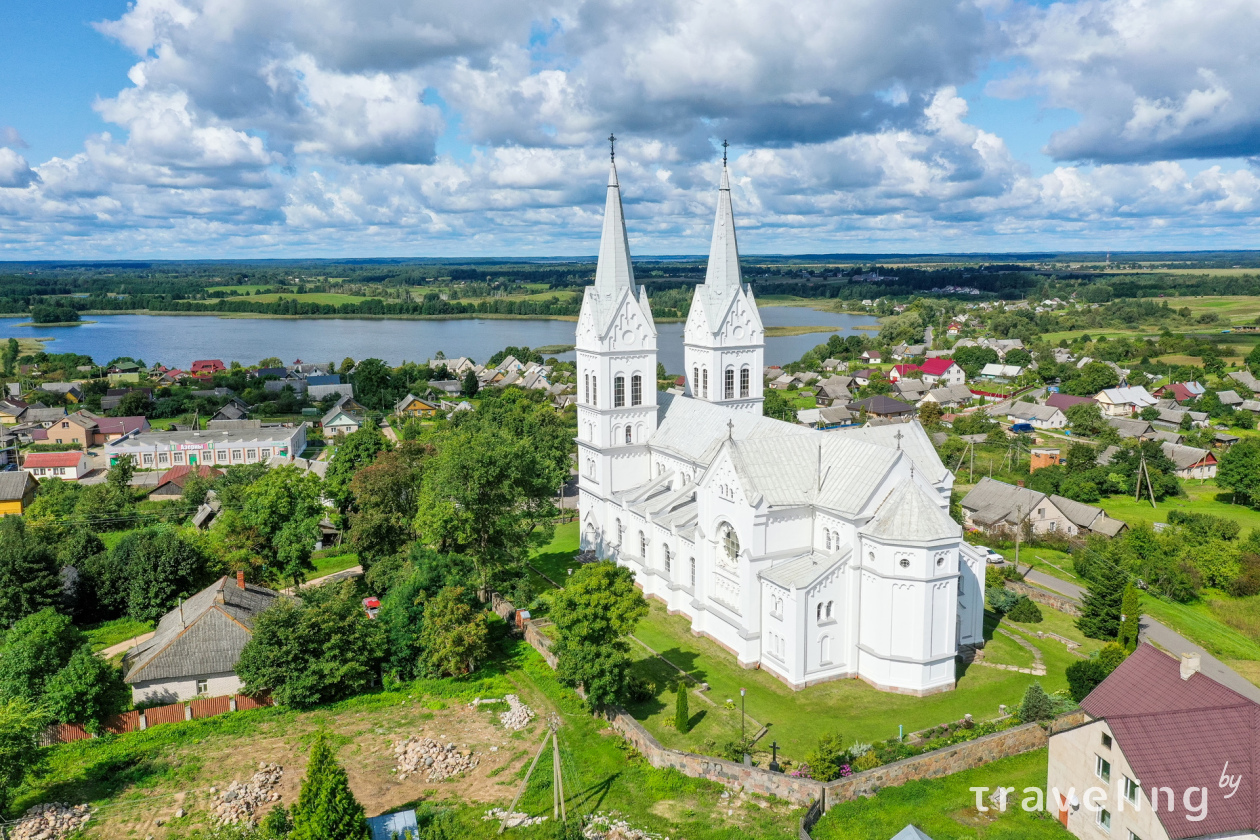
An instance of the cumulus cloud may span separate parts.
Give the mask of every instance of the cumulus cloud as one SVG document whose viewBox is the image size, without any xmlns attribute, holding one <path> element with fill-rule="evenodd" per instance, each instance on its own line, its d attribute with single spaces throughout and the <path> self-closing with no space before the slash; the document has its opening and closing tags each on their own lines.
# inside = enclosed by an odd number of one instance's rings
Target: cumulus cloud
<svg viewBox="0 0 1260 840">
<path fill-rule="evenodd" d="M 1080 123 L 1052 136 L 1046 151 L 1056 159 L 1113 162 L 1249 156 L 1260 154 L 1260 78 L 1254 70 L 1255 45 L 1260 36 L 1260 6 L 1252 0 L 1217 0 L 1208 4 L 1191 0 L 1079 0 L 1043 8 L 1028 7 L 1005 21 L 1013 52 L 1027 61 L 1027 67 L 989 86 L 992 94 L 1006 96 L 1038 95 L 1051 107 L 1072 109 L 1080 115 Z"/>
<path fill-rule="evenodd" d="M 24 158 L 12 149 L 5 146 L 0 146 L 0 188 L 24 188 L 36 182 L 39 178 Z"/>
</svg>

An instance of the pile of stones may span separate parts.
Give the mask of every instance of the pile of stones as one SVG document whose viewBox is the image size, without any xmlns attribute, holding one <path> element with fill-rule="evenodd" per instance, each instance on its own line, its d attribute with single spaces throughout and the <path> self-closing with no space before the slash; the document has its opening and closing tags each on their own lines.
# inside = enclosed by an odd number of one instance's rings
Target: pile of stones
<svg viewBox="0 0 1260 840">
<path fill-rule="evenodd" d="M 661 840 L 660 836 L 631 826 L 628 822 L 614 815 L 607 815 L 598 812 L 590 817 L 583 831 L 585 837 L 589 840 Z M 667 836 L 664 840 L 670 840 Z"/>
<path fill-rule="evenodd" d="M 426 781 L 439 781 L 475 768 L 479 763 L 479 759 L 473 756 L 471 750 L 465 749 L 457 750 L 454 743 L 443 744 L 433 739 L 414 736 L 395 743 L 396 769 L 400 781 L 404 780 L 410 775 L 426 771 Z"/>
<path fill-rule="evenodd" d="M 509 731 L 516 731 L 525 729 L 535 716 L 534 711 L 522 702 L 516 694 L 507 694 L 505 700 L 509 706 L 509 710 L 500 714 L 499 718 L 504 727 Z"/>
<path fill-rule="evenodd" d="M 90 811 L 87 805 L 72 806 L 62 803 L 47 803 L 33 806 L 26 811 L 7 836 L 13 840 L 59 840 L 77 831 L 87 823 L 90 817 Z"/>
<path fill-rule="evenodd" d="M 492 808 L 483 816 L 483 820 L 501 821 L 507 818 L 506 827 L 510 828 L 517 827 L 526 827 L 541 824 L 549 818 L 545 815 L 532 817 L 522 812 L 514 812 L 510 814 L 503 808 Z"/>
<path fill-rule="evenodd" d="M 234 824 L 247 820 L 254 821 L 260 816 L 267 804 L 280 801 L 280 794 L 275 790 L 283 775 L 283 767 L 261 761 L 257 772 L 246 782 L 234 781 L 223 791 L 211 787 L 211 812 L 222 824 Z"/>
</svg>

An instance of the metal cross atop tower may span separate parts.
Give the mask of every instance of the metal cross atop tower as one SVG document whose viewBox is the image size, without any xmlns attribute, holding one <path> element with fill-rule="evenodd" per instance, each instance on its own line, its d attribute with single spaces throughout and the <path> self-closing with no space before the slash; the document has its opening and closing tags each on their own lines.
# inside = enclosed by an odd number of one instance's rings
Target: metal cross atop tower
<svg viewBox="0 0 1260 840">
<path fill-rule="evenodd" d="M 727 148 L 729 147 L 729 143 L 724 139 L 722 144 L 723 150 L 723 165 L 725 169 L 727 165 Z"/>
<path fill-rule="evenodd" d="M 902 431 L 898 430 L 894 436 L 897 442 L 896 448 L 899 452 L 901 449 L 901 441 L 903 437 Z"/>
<path fill-rule="evenodd" d="M 615 135 L 611 133 L 608 139 L 610 143 L 610 159 L 615 163 Z"/>
</svg>

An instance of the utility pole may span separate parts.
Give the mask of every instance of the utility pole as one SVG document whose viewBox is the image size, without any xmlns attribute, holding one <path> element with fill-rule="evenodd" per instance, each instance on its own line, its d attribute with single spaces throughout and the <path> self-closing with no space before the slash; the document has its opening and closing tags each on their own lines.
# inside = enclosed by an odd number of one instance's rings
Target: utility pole
<svg viewBox="0 0 1260 840">
<path fill-rule="evenodd" d="M 561 762 L 558 744 L 558 732 L 561 722 L 558 716 L 553 715 L 548 722 L 548 727 L 540 747 L 519 787 L 513 800 L 502 820 L 497 833 L 502 834 L 506 828 L 509 820 L 517 807 L 530 779 L 550 741 L 553 749 L 553 817 L 567 823 L 567 814 L 564 798 Z"/>
</svg>

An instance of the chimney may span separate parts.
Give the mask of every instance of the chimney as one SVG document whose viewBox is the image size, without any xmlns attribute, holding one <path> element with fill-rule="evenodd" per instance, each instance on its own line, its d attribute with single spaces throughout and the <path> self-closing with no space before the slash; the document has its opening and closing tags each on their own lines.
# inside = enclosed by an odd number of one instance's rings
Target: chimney
<svg viewBox="0 0 1260 840">
<path fill-rule="evenodd" d="M 238 570 L 236 573 L 236 579 L 238 587 L 243 591 L 246 587 L 245 580 L 245 572 L 242 570 Z"/>
<path fill-rule="evenodd" d="M 1180 676 L 1183 681 L 1188 680 L 1193 675 L 1201 672 L 1201 658 L 1199 653 L 1184 653 L 1181 658 L 1180 669 Z"/>
</svg>

